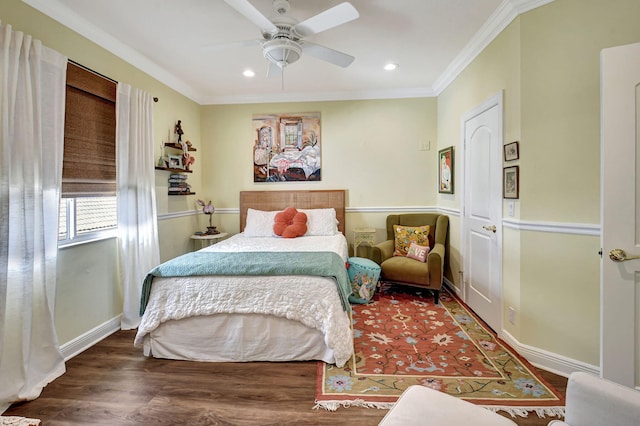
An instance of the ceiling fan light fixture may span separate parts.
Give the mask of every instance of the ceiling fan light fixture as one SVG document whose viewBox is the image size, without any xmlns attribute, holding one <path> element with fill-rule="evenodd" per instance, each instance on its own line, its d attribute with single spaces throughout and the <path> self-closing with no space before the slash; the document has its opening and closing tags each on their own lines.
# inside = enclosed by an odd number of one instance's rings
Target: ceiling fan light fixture
<svg viewBox="0 0 640 426">
<path fill-rule="evenodd" d="M 288 13 L 290 8 L 289 0 L 272 0 L 273 11 L 276 16 L 270 19 L 265 16 L 253 5 L 251 0 L 224 0 L 227 4 L 254 24 L 260 28 L 263 37 L 262 46 L 262 54 L 269 62 L 269 70 L 276 68 L 282 70 L 287 66 L 299 60 L 304 52 L 316 58 L 344 68 L 350 65 L 355 58 L 342 52 L 310 42 L 304 40 L 305 38 L 339 26 L 358 18 L 360 13 L 346 0 L 341 3 L 300 22 Z"/>
<path fill-rule="evenodd" d="M 282 68 L 297 61 L 301 57 L 302 49 L 299 43 L 289 39 L 281 39 L 279 38 L 267 41 L 263 45 L 263 55 L 266 59 Z"/>
<path fill-rule="evenodd" d="M 387 63 L 386 65 L 385 63 L 384 70 L 387 71 L 392 71 L 398 68 L 398 64 L 394 63 Z"/>
</svg>

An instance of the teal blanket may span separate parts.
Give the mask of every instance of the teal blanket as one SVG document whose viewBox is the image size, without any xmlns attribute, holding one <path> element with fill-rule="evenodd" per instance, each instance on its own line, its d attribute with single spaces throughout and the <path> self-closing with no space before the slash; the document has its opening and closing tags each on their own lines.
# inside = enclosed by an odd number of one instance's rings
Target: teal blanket
<svg viewBox="0 0 640 426">
<path fill-rule="evenodd" d="M 310 275 L 334 278 L 343 307 L 346 311 L 350 310 L 348 298 L 352 290 L 344 261 L 339 255 L 333 252 L 206 252 L 198 251 L 183 255 L 168 261 L 151 270 L 144 279 L 140 303 L 140 316 L 143 315 L 149 300 L 152 282 L 155 277 L 201 276 L 208 275 Z"/>
</svg>

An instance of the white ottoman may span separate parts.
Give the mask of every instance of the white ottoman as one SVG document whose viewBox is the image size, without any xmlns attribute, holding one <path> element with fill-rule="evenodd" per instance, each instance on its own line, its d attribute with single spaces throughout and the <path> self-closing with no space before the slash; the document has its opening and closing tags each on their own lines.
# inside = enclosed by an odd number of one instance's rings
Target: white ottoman
<svg viewBox="0 0 640 426">
<path fill-rule="evenodd" d="M 446 394 L 423 386 L 413 385 L 405 390 L 394 406 L 380 422 L 378 426 L 405 426 L 409 425 L 442 426 L 513 426 L 517 424 L 511 420 L 484 408 L 455 397 Z"/>
</svg>

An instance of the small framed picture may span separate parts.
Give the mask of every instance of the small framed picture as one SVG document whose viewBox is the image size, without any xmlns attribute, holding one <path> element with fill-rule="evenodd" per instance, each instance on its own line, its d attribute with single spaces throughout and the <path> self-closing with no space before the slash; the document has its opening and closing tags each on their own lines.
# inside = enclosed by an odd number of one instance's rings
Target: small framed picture
<svg viewBox="0 0 640 426">
<path fill-rule="evenodd" d="M 439 161 L 439 171 L 438 175 L 439 189 L 439 193 L 454 194 L 454 147 L 452 146 L 447 148 L 440 150 L 438 155 Z"/>
<path fill-rule="evenodd" d="M 182 160 L 182 156 L 173 155 L 169 155 L 168 158 L 169 168 L 178 169 L 184 169 L 183 161 Z"/>
<path fill-rule="evenodd" d="M 519 159 L 519 142 L 516 141 L 511 143 L 504 145 L 504 160 L 507 161 L 511 161 Z"/>
<path fill-rule="evenodd" d="M 519 199 L 519 166 L 511 166 L 503 169 L 503 197 L 506 199 Z"/>
</svg>

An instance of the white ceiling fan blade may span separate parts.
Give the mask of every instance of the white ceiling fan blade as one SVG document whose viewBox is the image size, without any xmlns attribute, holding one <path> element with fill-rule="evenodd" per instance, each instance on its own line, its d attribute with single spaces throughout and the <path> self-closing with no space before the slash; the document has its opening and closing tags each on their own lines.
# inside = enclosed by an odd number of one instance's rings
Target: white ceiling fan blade
<svg viewBox="0 0 640 426">
<path fill-rule="evenodd" d="M 355 8 L 349 2 L 343 2 L 312 17 L 295 25 L 292 29 L 298 36 L 303 37 L 318 33 L 343 24 L 353 20 L 359 17 L 359 14 Z"/>
<path fill-rule="evenodd" d="M 251 40 L 247 40 L 230 42 L 218 43 L 207 44 L 202 46 L 202 50 L 210 52 L 223 50 L 227 49 L 249 47 L 258 46 L 265 41 L 262 39 L 255 39 Z"/>
<path fill-rule="evenodd" d="M 348 67 L 355 59 L 353 56 L 334 50 L 327 47 L 305 41 L 302 46 L 304 53 L 319 59 L 326 61 L 344 68 Z"/>
<path fill-rule="evenodd" d="M 277 27 L 247 0 L 223 0 L 229 5 L 256 25 L 261 29 L 263 33 L 273 33 L 277 32 Z"/>
</svg>

